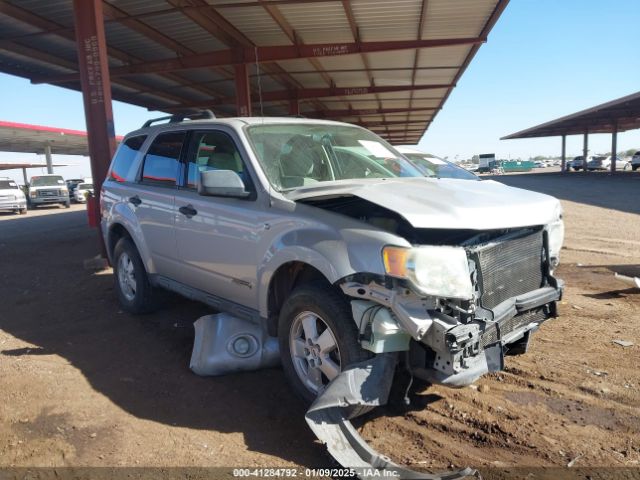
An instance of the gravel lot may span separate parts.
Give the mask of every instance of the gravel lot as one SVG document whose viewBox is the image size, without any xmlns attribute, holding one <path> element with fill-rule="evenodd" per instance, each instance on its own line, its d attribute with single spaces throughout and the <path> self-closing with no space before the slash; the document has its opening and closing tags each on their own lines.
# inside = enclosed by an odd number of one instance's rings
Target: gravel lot
<svg viewBox="0 0 640 480">
<path fill-rule="evenodd" d="M 303 420 L 304 407 L 291 395 L 279 368 L 218 378 L 197 378 L 188 368 L 195 319 L 208 312 L 208 307 L 167 295 L 167 307 L 159 313 L 137 318 L 119 311 L 113 291 L 111 271 L 93 273 L 83 269 L 83 260 L 96 254 L 96 233 L 87 227 L 83 205 L 67 210 L 54 207 L 20 216 L 0 214 L 0 444 L 0 466 L 278 466 L 325 467 L 331 464 Z M 559 275 L 568 283 L 558 318 L 543 325 L 525 356 L 507 358 L 507 370 L 481 379 L 475 388 L 452 390 L 436 387 L 416 392 L 408 411 L 394 405 L 372 412 L 358 427 L 372 445 L 400 462 L 435 471 L 452 465 L 481 467 L 562 466 L 640 467 L 640 293 L 613 279 L 614 272 L 640 275 L 640 174 L 562 174 L 546 173 L 496 176 L 497 181 L 559 196 L 565 209 L 566 239 Z M 626 349 L 611 342 L 618 338 L 635 343 Z"/>
</svg>

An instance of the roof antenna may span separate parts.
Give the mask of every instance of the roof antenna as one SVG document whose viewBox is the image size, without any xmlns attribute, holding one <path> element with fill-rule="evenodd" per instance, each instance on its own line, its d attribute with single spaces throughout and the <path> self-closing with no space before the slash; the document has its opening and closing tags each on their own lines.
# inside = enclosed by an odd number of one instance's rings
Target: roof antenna
<svg viewBox="0 0 640 480">
<path fill-rule="evenodd" d="M 264 119 L 263 102 L 262 96 L 261 77 L 258 57 L 258 47 L 254 46 L 255 59 L 255 63 L 257 75 L 258 83 L 258 89 L 260 109 L 260 114 Z"/>
</svg>

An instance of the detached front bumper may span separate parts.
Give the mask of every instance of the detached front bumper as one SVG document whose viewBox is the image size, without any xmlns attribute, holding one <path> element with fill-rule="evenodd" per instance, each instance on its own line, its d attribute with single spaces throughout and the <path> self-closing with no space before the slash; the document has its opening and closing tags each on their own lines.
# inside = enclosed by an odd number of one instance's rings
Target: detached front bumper
<svg viewBox="0 0 640 480">
<path fill-rule="evenodd" d="M 556 316 L 556 302 L 562 298 L 562 284 L 557 287 L 546 287 L 506 300 L 492 310 L 494 317 L 490 320 L 477 318 L 466 324 L 462 324 L 443 330 L 436 328 L 432 335 L 423 342 L 412 344 L 411 355 L 414 374 L 424 380 L 453 387 L 463 387 L 471 384 L 481 376 L 489 372 L 502 370 L 504 366 L 504 356 L 525 353 L 528 347 L 531 334 L 536 331 L 543 322 Z"/>
</svg>

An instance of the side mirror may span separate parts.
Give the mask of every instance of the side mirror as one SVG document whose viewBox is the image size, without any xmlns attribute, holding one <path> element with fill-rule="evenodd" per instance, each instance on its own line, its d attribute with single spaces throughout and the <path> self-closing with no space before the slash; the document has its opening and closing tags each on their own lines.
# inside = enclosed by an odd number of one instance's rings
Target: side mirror
<svg viewBox="0 0 640 480">
<path fill-rule="evenodd" d="M 238 174 L 231 170 L 206 170 L 199 173 L 198 194 L 205 196 L 217 196 L 239 198 L 245 198 L 249 196 L 250 192 L 246 191 L 244 183 Z"/>
</svg>

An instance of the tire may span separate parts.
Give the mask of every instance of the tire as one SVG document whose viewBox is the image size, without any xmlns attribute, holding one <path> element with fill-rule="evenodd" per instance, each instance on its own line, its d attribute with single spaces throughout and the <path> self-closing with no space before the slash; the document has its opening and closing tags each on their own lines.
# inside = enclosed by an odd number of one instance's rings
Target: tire
<svg viewBox="0 0 640 480">
<path fill-rule="evenodd" d="M 114 260 L 114 269 L 115 289 L 121 306 L 125 311 L 135 314 L 141 314 L 153 312 L 157 307 L 157 296 L 155 290 L 149 282 L 148 276 L 136 247 L 130 239 L 126 237 L 120 239 L 115 246 L 113 258 Z"/>
<path fill-rule="evenodd" d="M 26 215 L 27 213 L 27 208 L 22 208 L 24 209 L 20 209 L 19 213 L 22 215 Z"/>
<path fill-rule="evenodd" d="M 330 379 L 326 372 L 334 372 L 337 366 L 337 373 L 331 378 L 348 366 L 372 357 L 372 353 L 362 349 L 358 340 L 358 332 L 352 316 L 350 304 L 342 294 L 327 286 L 316 284 L 298 286 L 286 300 L 281 310 L 278 325 L 278 334 L 283 368 L 288 381 L 298 395 L 306 404 L 311 404 Z M 328 352 L 322 352 L 318 345 L 322 343 L 328 344 L 325 330 L 329 330 L 330 337 L 336 346 Z M 354 407 L 349 413 L 349 418 L 370 411 L 372 407 Z M 296 356 L 294 342 L 298 341 L 299 348 L 310 340 L 312 348 L 297 349 L 300 356 Z M 311 385 L 319 370 L 321 385 Z M 320 362 L 320 367 L 314 367 L 314 374 L 309 373 L 312 362 Z M 310 324 L 315 326 L 316 337 L 306 338 L 308 333 L 313 333 Z M 310 355 L 305 359 L 305 352 Z M 306 383 L 304 372 L 306 366 Z M 314 341 L 323 338 L 319 343 Z"/>
<path fill-rule="evenodd" d="M 635 166 L 631 165 L 633 166 L 631 167 L 633 171 L 636 171 L 639 167 L 640 166 Z"/>
<path fill-rule="evenodd" d="M 70 209 L 70 201 L 66 201 L 64 204 L 64 207 L 68 209 L 69 207 Z"/>
</svg>

